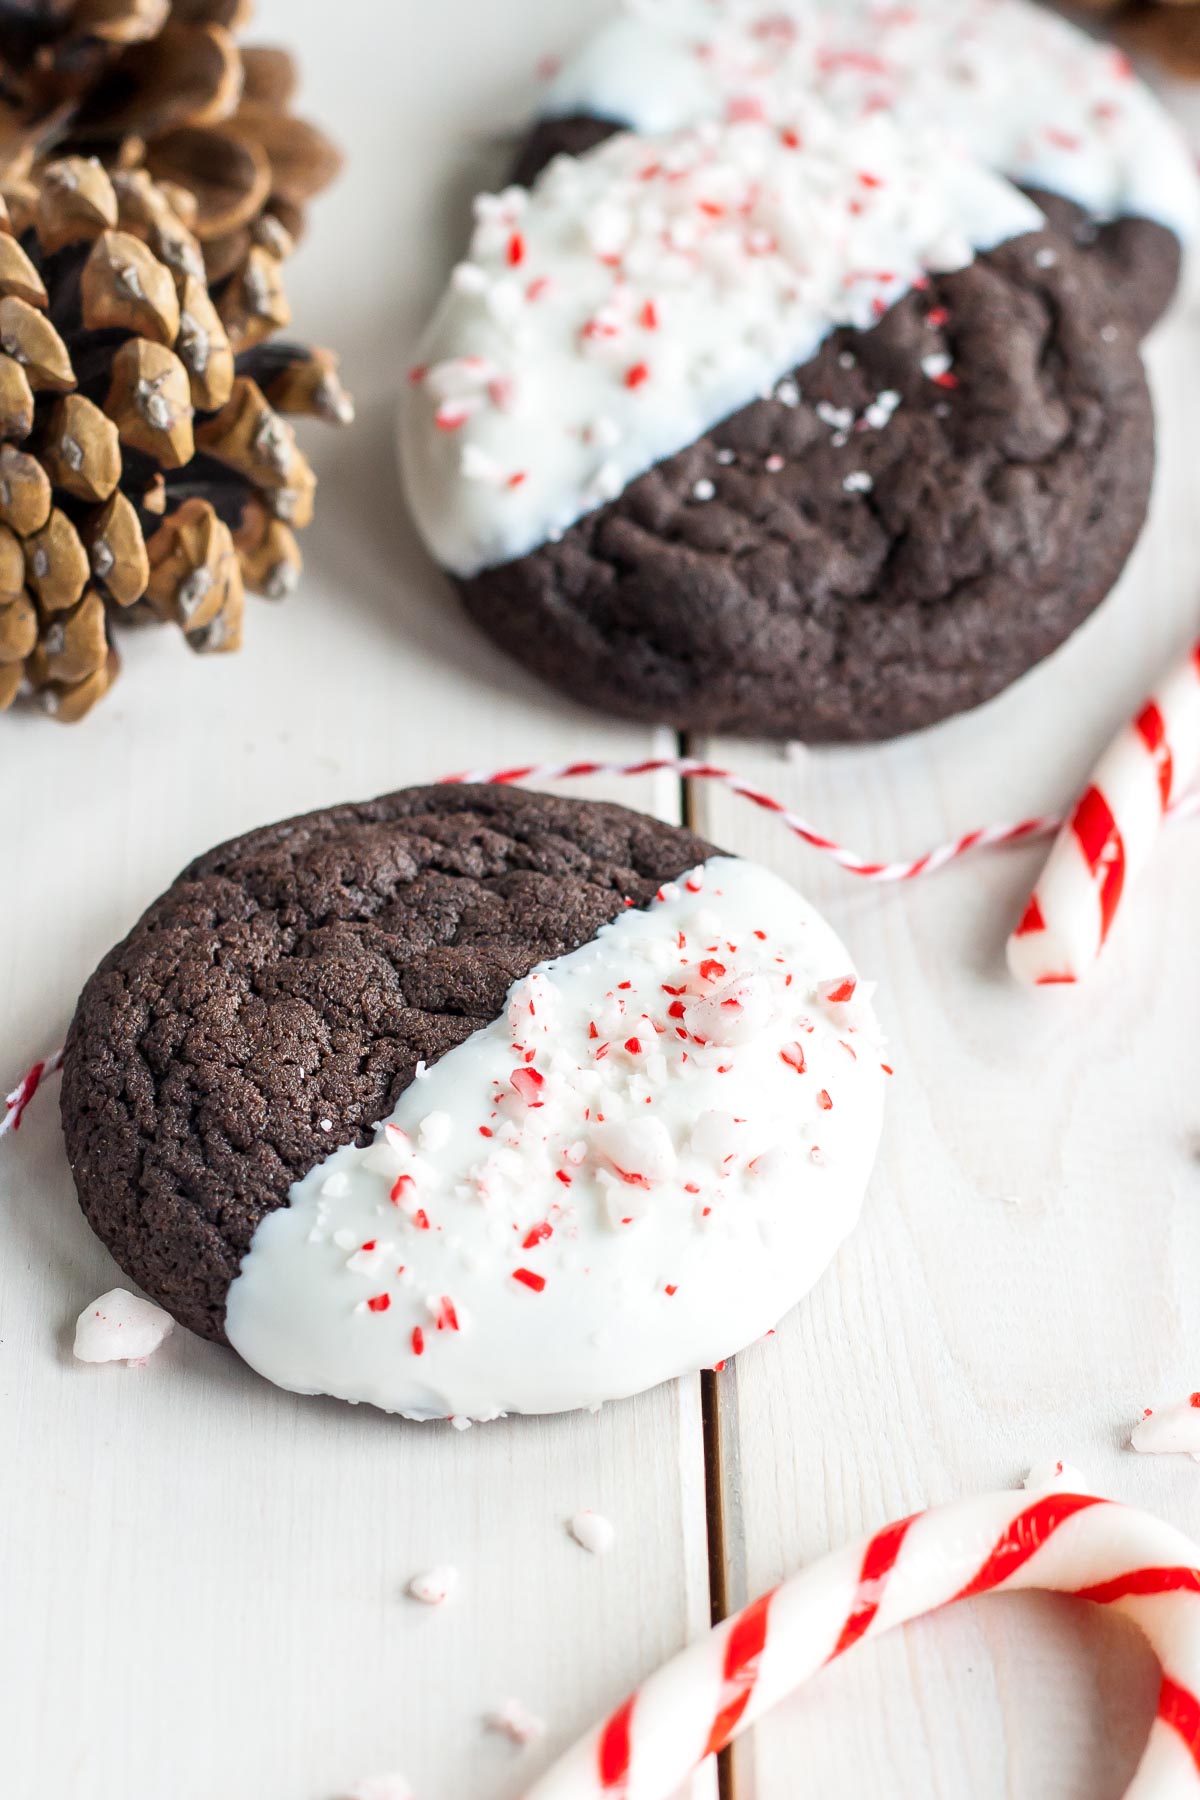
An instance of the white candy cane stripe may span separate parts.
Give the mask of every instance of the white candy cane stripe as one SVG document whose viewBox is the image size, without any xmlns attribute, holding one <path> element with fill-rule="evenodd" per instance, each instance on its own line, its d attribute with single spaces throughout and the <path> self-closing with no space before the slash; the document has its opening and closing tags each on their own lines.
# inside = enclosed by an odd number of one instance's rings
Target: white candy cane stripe
<svg viewBox="0 0 1200 1800">
<path fill-rule="evenodd" d="M 6 1110 L 0 1121 L 0 1137 L 19 1128 L 23 1114 L 43 1081 L 61 1068 L 64 1051 L 60 1048 L 45 1058 L 33 1064 L 13 1091 L 6 1096 Z"/>
<path fill-rule="evenodd" d="M 1042 876 L 1008 945 L 1008 963 L 1015 978 L 1031 986 L 1077 982 L 1102 951 L 1126 890 L 1148 860 L 1162 822 L 1200 769 L 1200 647 L 1198 643 L 1109 747 L 1059 835 Z"/>
<path fill-rule="evenodd" d="M 1085 1495 L 1054 1491 L 1037 1497 L 1004 1493 L 958 1502 L 891 1525 L 867 1540 L 817 1562 L 678 1655 L 528 1790 L 524 1800 L 666 1800 L 704 1758 L 719 1751 L 825 1665 L 864 1640 L 952 1602 L 999 1589 L 1047 1589 L 1112 1607 L 1135 1621 L 1156 1653 L 1163 1671 L 1157 1715 L 1126 1800 L 1164 1800 L 1200 1794 L 1200 1548 L 1173 1528 L 1144 1513 Z"/>
</svg>

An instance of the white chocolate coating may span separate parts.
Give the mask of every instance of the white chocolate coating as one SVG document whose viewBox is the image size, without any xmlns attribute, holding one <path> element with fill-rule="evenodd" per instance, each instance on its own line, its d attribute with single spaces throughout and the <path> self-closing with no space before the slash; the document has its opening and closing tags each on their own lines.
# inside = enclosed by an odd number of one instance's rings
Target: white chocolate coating
<svg viewBox="0 0 1200 1800">
<path fill-rule="evenodd" d="M 1120 51 L 1024 0 L 742 0 L 626 0 L 617 17 L 593 35 L 567 62 L 549 89 L 543 109 L 552 114 L 590 113 L 647 132 L 673 130 L 710 118 L 792 119 L 814 94 L 850 125 L 875 110 L 888 109 L 904 127 L 939 125 L 979 160 L 1013 180 L 1064 195 L 1101 218 L 1130 213 L 1164 223 L 1186 242 L 1196 237 L 1200 213 L 1196 172 L 1181 133 Z"/>
<path fill-rule="evenodd" d="M 878 116 L 846 128 L 810 102 L 797 125 L 714 124 L 663 137 L 617 136 L 582 159 L 558 158 L 533 188 L 480 198 L 472 244 L 425 336 L 401 406 L 400 440 L 407 490 L 417 523 L 436 559 L 460 577 L 518 558 L 559 535 L 661 460 L 681 450 L 805 363 L 837 326 L 866 329 L 929 272 L 962 268 L 979 252 L 1039 227 L 1043 217 L 1029 199 L 939 138 L 904 132 Z"/>
<path fill-rule="evenodd" d="M 330 1394 L 419 1418 L 550 1412 L 597 1405 L 715 1362 L 763 1336 L 813 1285 L 856 1220 L 880 1133 L 883 1082 L 874 1019 L 834 933 L 788 884 L 759 866 L 716 857 L 644 911 L 627 911 L 579 950 L 538 968 L 512 989 L 505 1014 L 449 1053 L 407 1089 L 371 1147 L 344 1146 L 293 1187 L 289 1205 L 263 1220 L 228 1296 L 228 1339 L 260 1373 L 291 1391 Z"/>
</svg>

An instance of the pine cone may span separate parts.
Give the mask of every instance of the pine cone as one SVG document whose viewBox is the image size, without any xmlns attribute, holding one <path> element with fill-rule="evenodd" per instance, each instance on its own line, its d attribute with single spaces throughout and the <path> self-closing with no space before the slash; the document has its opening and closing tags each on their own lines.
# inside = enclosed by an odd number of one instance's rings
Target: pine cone
<svg viewBox="0 0 1200 1800">
<path fill-rule="evenodd" d="M 1200 77 L 1200 5 L 1194 0 L 1074 0 L 1091 15 L 1101 14 L 1111 21 L 1115 32 L 1133 51 L 1153 56 L 1171 72 L 1187 77 Z"/>
<path fill-rule="evenodd" d="M 9 180 L 28 177 L 47 157 L 96 154 L 110 171 L 144 168 L 158 181 L 183 188 L 195 195 L 195 209 L 186 222 L 202 244 L 210 280 L 219 280 L 241 269 L 257 238 L 281 256 L 302 230 L 306 202 L 338 173 L 340 155 L 323 134 L 288 111 L 297 78 L 291 57 L 283 50 L 241 46 L 235 36 L 251 17 L 252 0 L 0 0 L 0 175 Z"/>
<path fill-rule="evenodd" d="M 111 625 L 123 612 L 174 622 L 196 651 L 229 651 L 240 645 L 244 585 L 273 597 L 290 591 L 301 563 L 293 532 L 311 519 L 315 478 L 282 413 L 309 413 L 344 422 L 353 414 L 331 354 L 269 339 L 288 319 L 277 256 L 263 243 L 253 245 L 240 277 L 209 286 L 199 245 L 172 204 L 173 194 L 141 171 L 109 174 L 96 159 L 68 158 L 48 165 L 36 181 L 0 187 L 0 711 L 28 687 L 58 719 L 77 720 L 108 690 L 118 670 Z"/>
</svg>

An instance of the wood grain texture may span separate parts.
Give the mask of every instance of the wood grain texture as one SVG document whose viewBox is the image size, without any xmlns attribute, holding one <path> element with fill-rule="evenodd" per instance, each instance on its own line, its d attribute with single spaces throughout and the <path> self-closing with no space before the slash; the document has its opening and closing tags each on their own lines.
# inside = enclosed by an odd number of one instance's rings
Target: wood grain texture
<svg viewBox="0 0 1200 1800">
<path fill-rule="evenodd" d="M 1018 1481 L 1032 1462 L 1062 1455 L 1103 1489 L 1200 1533 L 1200 1471 L 1186 1459 L 1139 1459 L 1124 1447 L 1143 1406 L 1185 1396 L 1200 1379 L 1200 1112 L 1198 1044 L 1200 829 L 1167 832 L 1147 877 L 1128 898 L 1105 960 L 1081 988 L 1029 995 L 1008 980 L 1002 946 L 1040 865 L 1034 847 L 981 859 L 899 891 L 857 884 L 726 793 L 697 784 L 692 813 L 698 829 L 791 875 L 840 929 L 865 975 L 880 980 L 878 1001 L 896 1070 L 882 1156 L 860 1227 L 807 1305 L 719 1378 L 728 1595 L 734 1607 L 826 1549 L 931 1502 Z M 1124 1790 L 1154 1703 L 1153 1667 L 1121 1624 L 1053 1599 L 988 1599 L 913 1628 L 849 1659 L 772 1718 L 734 1755 L 737 1800 L 785 1800 L 802 1766 L 806 1796 L 1057 1796 L 1103 1800 Z M 1162 434 L 1153 522 L 1119 591 L 1061 655 L 986 710 L 881 751 L 817 752 L 799 762 L 724 741 L 697 746 L 805 812 L 825 831 L 871 856 L 911 856 L 969 827 L 1059 807 L 1078 789 L 1097 753 L 1200 626 L 1200 531 L 1194 491 L 1194 421 L 1200 385 L 1200 331 L 1185 308 L 1150 347 Z"/>
<path fill-rule="evenodd" d="M 708 1621 L 705 1478 L 697 1383 L 683 1383 L 594 1417 L 516 1422 L 460 1436 L 271 1391 L 224 1353 L 179 1334 L 145 1371 L 75 1367 L 69 1335 L 77 1311 L 117 1276 L 75 1211 L 52 1104 L 41 1104 L 0 1154 L 0 1687 L 0 1793 L 18 1800 L 331 1800 L 362 1774 L 402 1768 L 422 1800 L 511 1800 L 548 1757 Z M 728 1597 L 734 1607 L 815 1554 L 914 1506 L 1017 1479 L 1034 1458 L 1065 1454 L 1111 1491 L 1200 1531 L 1200 1477 L 1189 1462 L 1135 1460 L 1122 1445 L 1141 1407 L 1200 1386 L 1200 1118 L 1196 1018 L 1200 825 L 1167 838 L 1095 980 L 1077 993 L 1028 998 L 1006 982 L 1001 943 L 1038 865 L 1033 850 L 982 861 L 901 893 L 855 886 L 737 801 L 696 786 L 696 825 L 790 874 L 825 907 L 879 991 L 897 1069 L 884 1153 L 862 1225 L 809 1303 L 719 1379 L 720 1484 Z M 272 817 L 485 762 L 670 752 L 670 742 L 572 710 L 507 667 L 466 628 L 414 541 L 393 478 L 392 419 L 400 369 L 466 227 L 468 195 L 503 169 L 506 131 L 530 111 L 535 60 L 574 37 L 606 0 L 390 0 L 261 0 L 256 34 L 294 47 L 305 71 L 303 105 L 346 145 L 348 176 L 319 206 L 289 282 L 299 330 L 342 347 L 361 420 L 346 436 L 306 433 L 323 485 L 302 591 L 282 609 L 251 601 L 245 652 L 228 663 L 198 663 L 167 633 L 126 634 L 127 672 L 115 695 L 78 734 L 28 720 L 0 720 L 7 826 L 0 898 L 0 1075 L 57 1041 L 85 972 L 195 850 Z M 796 1800 L 853 1796 L 1105 1797 L 1119 1792 L 1153 1701 L 1153 1671 L 1118 1623 L 1053 1600 L 994 1598 L 849 1658 L 737 1750 L 733 1800 Z M 1200 331 L 1185 313 L 1154 344 L 1162 464 L 1153 526 L 1121 591 L 1065 653 L 987 711 L 884 751 L 820 753 L 800 766 L 743 745 L 704 746 L 864 849 L 917 851 L 963 826 L 1059 804 L 1200 619 L 1200 519 L 1193 479 Z M 512 1694 L 552 1723 L 547 1744 L 526 1754 L 481 1731 L 482 1712 Z M 463 1571 L 458 1602 L 433 1614 L 402 1597 L 411 1574 L 445 1560 Z M 595 1562 L 568 1541 L 563 1521 L 586 1504 L 615 1520 L 617 1549 Z M 677 818 L 672 783 L 575 785 Z"/>
<path fill-rule="evenodd" d="M 84 1369 L 69 1354 L 75 1314 L 119 1275 L 76 1211 L 52 1099 L 41 1101 L 0 1155 L 0 1686 L 0 1794 L 61 1800 L 332 1800 L 362 1775 L 400 1768 L 424 1800 L 507 1800 L 548 1757 L 709 1620 L 699 1383 L 686 1381 L 605 1413 L 470 1431 L 420 1427 L 271 1390 L 226 1353 L 179 1333 L 146 1370 Z M 553 4 L 498 8 L 458 0 L 429 8 L 343 0 L 336 19 L 319 0 L 275 0 L 258 8 L 257 33 L 293 46 L 305 71 L 303 103 L 348 149 L 347 177 L 318 207 L 288 283 L 299 329 L 342 348 L 360 419 L 348 434 L 305 431 L 323 487 L 300 592 L 282 607 L 251 599 L 244 653 L 226 661 L 196 661 L 170 632 L 125 633 L 127 670 L 111 700 L 75 731 L 27 717 L 1 720 L 6 826 L 0 901 L 0 1072 L 13 1076 L 62 1034 L 83 977 L 190 856 L 229 834 L 289 813 L 428 779 L 470 763 L 643 756 L 671 741 L 572 712 L 498 659 L 469 629 L 416 544 L 399 498 L 391 436 L 395 399 L 417 327 L 461 240 L 464 194 L 499 175 L 505 127 L 532 105 L 535 59 L 555 38 Z M 512 1695 L 551 1722 L 546 1744 L 524 1753 L 482 1728 L 482 1713 Z M 441 1561 L 462 1569 L 460 1599 L 435 1615 L 403 1596 L 408 1578 Z M 613 1518 L 618 1544 L 608 1559 L 591 1559 L 566 1536 L 565 1520 L 587 1505 Z M 644 780 L 586 789 L 678 819 L 678 786 Z"/>
</svg>

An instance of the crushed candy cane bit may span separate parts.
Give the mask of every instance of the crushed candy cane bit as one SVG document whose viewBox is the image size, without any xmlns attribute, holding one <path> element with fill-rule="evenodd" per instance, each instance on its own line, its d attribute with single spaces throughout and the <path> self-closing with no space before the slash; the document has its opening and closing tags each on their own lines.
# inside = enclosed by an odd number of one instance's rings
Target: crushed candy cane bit
<svg viewBox="0 0 1200 1800">
<path fill-rule="evenodd" d="M 579 1546 L 591 1554 L 599 1556 L 607 1555 L 615 1543 L 615 1528 L 606 1517 L 590 1509 L 586 1509 L 573 1516 L 569 1523 L 570 1534 Z"/>
<path fill-rule="evenodd" d="M 452 1565 L 442 1565 L 413 1577 L 408 1584 L 407 1591 L 410 1597 L 428 1606 L 435 1607 L 443 1605 L 453 1598 L 457 1592 L 460 1581 L 459 1571 Z"/>
<path fill-rule="evenodd" d="M 1147 1454 L 1185 1454 L 1200 1463 L 1200 1391 L 1191 1394 L 1187 1399 L 1160 1410 L 1147 1409 L 1131 1435 L 1130 1444 L 1135 1451 Z"/>
<path fill-rule="evenodd" d="M 174 1329 L 174 1321 L 164 1309 L 141 1297 L 118 1287 L 101 1296 L 81 1313 L 77 1321 L 73 1348 L 76 1359 L 89 1363 L 124 1362 L 131 1365 L 141 1365 L 157 1350 Z"/>
<path fill-rule="evenodd" d="M 404 1777 L 396 1773 L 371 1776 L 361 1780 L 348 1790 L 341 1800 L 415 1800 L 412 1788 Z"/>
<path fill-rule="evenodd" d="M 509 1698 L 485 1716 L 485 1724 L 488 1729 L 506 1736 L 515 1744 L 523 1746 L 533 1743 L 544 1737 L 547 1728 L 545 1721 L 533 1713 L 518 1700 Z"/>
<path fill-rule="evenodd" d="M 1032 1465 L 1022 1484 L 1024 1489 L 1032 1492 L 1059 1491 L 1077 1494 L 1087 1494 L 1093 1491 L 1090 1483 L 1078 1468 L 1064 1460 L 1057 1459 Z"/>
</svg>

